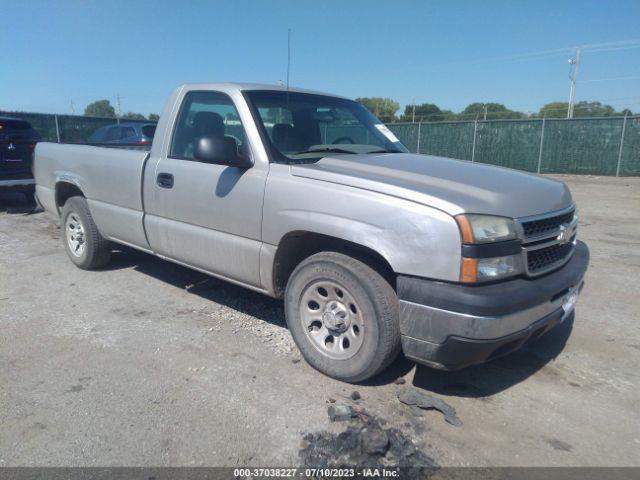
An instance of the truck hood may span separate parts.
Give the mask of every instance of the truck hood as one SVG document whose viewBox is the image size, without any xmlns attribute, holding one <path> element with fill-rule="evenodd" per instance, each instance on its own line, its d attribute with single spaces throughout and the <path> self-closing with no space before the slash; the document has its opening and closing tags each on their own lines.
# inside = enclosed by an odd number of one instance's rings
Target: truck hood
<svg viewBox="0 0 640 480">
<path fill-rule="evenodd" d="M 331 155 L 311 164 L 297 164 L 290 166 L 293 175 L 372 191 L 412 201 L 439 209 L 453 215 L 464 213 L 489 214 L 515 218 L 546 213 L 568 207 L 573 203 L 569 188 L 562 182 L 515 170 L 483 164 L 434 156 L 398 153 L 379 154 Z"/>
</svg>

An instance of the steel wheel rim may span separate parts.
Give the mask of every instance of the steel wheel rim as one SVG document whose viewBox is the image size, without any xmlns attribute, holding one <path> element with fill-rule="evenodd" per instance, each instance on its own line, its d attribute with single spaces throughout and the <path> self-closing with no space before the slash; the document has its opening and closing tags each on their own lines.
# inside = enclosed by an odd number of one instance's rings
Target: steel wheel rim
<svg viewBox="0 0 640 480">
<path fill-rule="evenodd" d="M 77 257 L 81 257 L 83 255 L 86 248 L 86 239 L 84 227 L 78 214 L 72 211 L 67 217 L 65 224 L 66 240 L 72 254 Z"/>
<path fill-rule="evenodd" d="M 349 359 L 358 353 L 363 344 L 365 328 L 361 310 L 353 295 L 342 286 L 335 282 L 327 280 L 319 280 L 309 284 L 302 293 L 299 307 L 301 323 L 307 337 L 315 348 L 324 355 L 332 359 L 341 360 Z"/>
</svg>

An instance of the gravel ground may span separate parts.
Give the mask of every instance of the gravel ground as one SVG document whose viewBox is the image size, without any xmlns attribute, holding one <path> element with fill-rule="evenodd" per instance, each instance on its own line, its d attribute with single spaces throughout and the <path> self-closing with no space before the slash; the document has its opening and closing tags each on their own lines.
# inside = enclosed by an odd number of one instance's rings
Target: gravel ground
<svg viewBox="0 0 640 480">
<path fill-rule="evenodd" d="M 400 359 L 386 372 L 358 388 L 361 399 L 350 398 L 355 387 L 324 377 L 302 362 L 284 323 L 282 303 L 138 252 L 127 250 L 117 252 L 108 268 L 95 272 L 80 271 L 69 262 L 62 248 L 57 220 L 48 214 L 31 213 L 17 194 L 0 194 L 0 466 L 176 466 L 299 465 L 306 439 L 343 432 L 349 422 L 330 422 L 326 413 L 330 401 L 364 410 L 418 446 L 421 456 L 441 465 L 470 466 L 585 465 L 640 466 L 640 329 L 640 179 L 562 176 L 572 189 L 580 210 L 580 237 L 591 246 L 591 265 L 575 318 L 526 349 L 494 362 L 453 373 L 438 372 Z M 396 393 L 409 386 L 454 406 L 463 426 L 451 426 L 438 411 L 422 411 L 399 402 Z M 398 377 L 404 378 L 406 385 L 395 384 Z"/>
</svg>

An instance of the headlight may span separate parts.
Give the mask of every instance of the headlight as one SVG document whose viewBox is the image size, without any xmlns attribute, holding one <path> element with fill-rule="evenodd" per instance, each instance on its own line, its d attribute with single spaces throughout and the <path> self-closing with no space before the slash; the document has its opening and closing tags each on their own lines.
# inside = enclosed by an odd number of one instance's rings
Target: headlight
<svg viewBox="0 0 640 480">
<path fill-rule="evenodd" d="M 461 281 L 465 283 L 470 283 L 490 281 L 512 276 L 519 274 L 521 271 L 521 255 L 510 255 L 508 256 L 485 258 L 463 258 L 461 268 Z"/>
<path fill-rule="evenodd" d="M 460 275 L 460 280 L 465 283 L 472 283 L 496 280 L 521 274 L 522 269 L 522 258 L 520 254 L 514 254 L 512 242 L 505 244 L 503 255 L 499 256 L 501 252 L 495 251 L 495 247 L 488 245 L 481 245 L 517 239 L 517 235 L 514 220 L 505 217 L 471 214 L 466 214 L 454 217 L 460 229 L 463 244 L 471 246 L 475 249 L 491 249 L 488 255 L 481 254 L 469 255 L 470 259 L 463 254 Z M 472 248 L 463 246 L 463 253 L 465 248 Z M 520 246 L 516 246 L 516 252 Z"/>
<path fill-rule="evenodd" d="M 494 216 L 484 215 L 466 214 L 455 217 L 462 235 L 463 243 L 469 244 L 486 243 L 508 240 L 517 238 L 514 221 L 510 218 Z"/>
</svg>

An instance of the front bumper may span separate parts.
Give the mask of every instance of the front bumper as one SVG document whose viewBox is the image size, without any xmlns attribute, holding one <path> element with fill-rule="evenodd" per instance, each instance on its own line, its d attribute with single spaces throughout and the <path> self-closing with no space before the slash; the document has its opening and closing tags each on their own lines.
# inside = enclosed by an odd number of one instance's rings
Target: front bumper
<svg viewBox="0 0 640 480">
<path fill-rule="evenodd" d="M 398 276 L 398 295 L 400 302 L 400 328 L 402 336 L 402 345 L 405 356 L 417 362 L 441 369 L 454 370 L 493 359 L 518 349 L 525 343 L 546 333 L 566 317 L 562 304 L 569 293 L 582 289 L 584 276 L 589 262 L 589 250 L 584 242 L 578 242 L 571 260 L 560 269 L 546 275 L 532 279 L 519 278 L 495 284 L 472 286 L 448 283 L 405 276 Z"/>
</svg>

